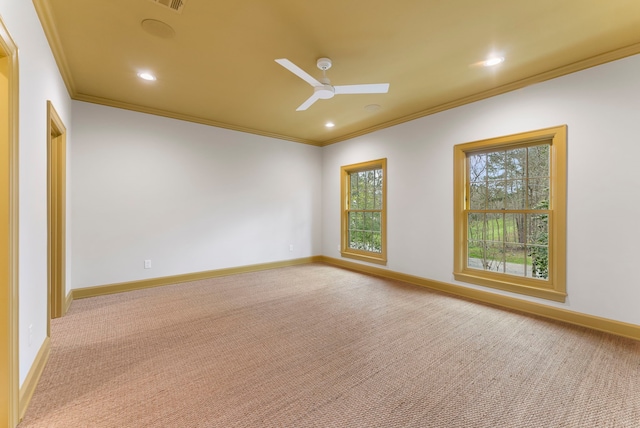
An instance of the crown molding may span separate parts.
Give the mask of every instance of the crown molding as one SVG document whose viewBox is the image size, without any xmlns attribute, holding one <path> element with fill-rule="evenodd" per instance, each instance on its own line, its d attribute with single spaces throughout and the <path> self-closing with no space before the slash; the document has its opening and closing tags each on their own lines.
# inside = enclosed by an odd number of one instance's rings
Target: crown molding
<svg viewBox="0 0 640 428">
<path fill-rule="evenodd" d="M 304 144 L 315 146 L 321 146 L 321 143 L 314 141 L 248 128 L 207 119 L 195 116 L 187 115 L 165 110 L 128 103 L 101 97 L 98 97 L 85 94 L 77 94 L 71 97 L 75 100 L 112 107 L 169 118 L 220 128 L 272 138 Z"/>
<path fill-rule="evenodd" d="M 40 21 L 62 78 L 69 94 L 72 99 L 76 92 L 76 88 L 68 62 L 66 58 L 58 32 L 54 22 L 53 15 L 48 0 L 32 0 L 38 17 Z"/>
</svg>

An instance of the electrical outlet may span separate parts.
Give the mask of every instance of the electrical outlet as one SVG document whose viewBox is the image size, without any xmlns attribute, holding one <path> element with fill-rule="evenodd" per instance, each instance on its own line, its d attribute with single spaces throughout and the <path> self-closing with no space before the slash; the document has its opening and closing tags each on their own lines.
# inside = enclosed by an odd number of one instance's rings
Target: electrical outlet
<svg viewBox="0 0 640 428">
<path fill-rule="evenodd" d="M 145 260 L 144 263 L 144 268 L 147 269 L 151 269 L 151 260 Z"/>
<path fill-rule="evenodd" d="M 33 341 L 33 324 L 30 324 L 28 328 L 28 345 L 31 346 Z"/>
<path fill-rule="evenodd" d="M 289 246 L 289 251 L 292 252 L 294 251 L 294 246 L 295 245 L 291 244 Z"/>
</svg>

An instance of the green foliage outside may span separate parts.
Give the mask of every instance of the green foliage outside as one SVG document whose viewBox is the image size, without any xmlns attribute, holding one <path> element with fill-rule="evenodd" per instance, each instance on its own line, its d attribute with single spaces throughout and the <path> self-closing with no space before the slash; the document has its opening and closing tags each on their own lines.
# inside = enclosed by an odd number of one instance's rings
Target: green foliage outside
<svg viewBox="0 0 640 428">
<path fill-rule="evenodd" d="M 350 174 L 350 202 L 348 222 L 348 238 L 349 248 L 378 253 L 382 253 L 381 215 L 382 209 L 383 169 L 373 169 Z"/>
<path fill-rule="evenodd" d="M 526 212 L 529 210 L 549 210 L 549 144 L 540 145 L 469 155 L 469 213 L 467 221 L 467 231 L 469 264 L 475 260 L 482 269 L 544 279 L 548 278 L 548 214 Z"/>
<path fill-rule="evenodd" d="M 533 277 L 547 279 L 549 274 L 548 227 L 548 215 L 542 214 L 538 216 L 540 220 L 536 230 L 532 231 L 535 237 L 535 243 L 540 245 L 538 246 L 533 246 L 529 248 L 529 255 L 532 259 L 532 271 Z M 548 209 L 549 205 L 548 201 L 542 201 L 538 208 L 539 209 Z"/>
</svg>

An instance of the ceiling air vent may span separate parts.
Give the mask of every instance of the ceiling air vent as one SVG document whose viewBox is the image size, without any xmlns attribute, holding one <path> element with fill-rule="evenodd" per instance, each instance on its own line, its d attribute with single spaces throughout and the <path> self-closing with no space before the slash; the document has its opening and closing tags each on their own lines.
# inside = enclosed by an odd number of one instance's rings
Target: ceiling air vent
<svg viewBox="0 0 640 428">
<path fill-rule="evenodd" d="M 187 0 L 149 0 L 157 4 L 170 9 L 178 13 L 182 13 L 182 11 Z"/>
</svg>

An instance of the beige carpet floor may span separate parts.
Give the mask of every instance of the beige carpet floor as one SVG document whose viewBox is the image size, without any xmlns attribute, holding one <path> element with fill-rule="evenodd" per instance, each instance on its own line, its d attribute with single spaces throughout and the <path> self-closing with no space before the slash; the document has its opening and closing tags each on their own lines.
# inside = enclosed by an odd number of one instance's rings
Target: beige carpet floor
<svg viewBox="0 0 640 428">
<path fill-rule="evenodd" d="M 68 315 L 52 322 L 52 354 L 20 428 L 43 427 L 509 427 L 640 427 L 640 342 L 487 306 L 408 285 L 319 264 L 310 264 L 74 301 Z"/>
</svg>

